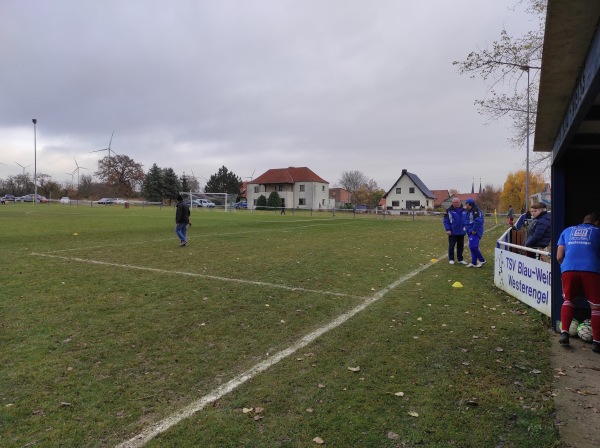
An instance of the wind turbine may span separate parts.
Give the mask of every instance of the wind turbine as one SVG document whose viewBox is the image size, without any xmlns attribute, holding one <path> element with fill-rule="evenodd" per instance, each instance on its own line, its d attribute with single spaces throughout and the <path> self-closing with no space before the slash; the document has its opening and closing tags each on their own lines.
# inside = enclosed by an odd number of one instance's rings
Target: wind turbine
<svg viewBox="0 0 600 448">
<path fill-rule="evenodd" d="M 83 169 L 88 169 L 84 167 L 80 167 L 77 162 L 75 158 L 74 159 L 76 165 L 76 169 L 73 171 L 73 175 L 76 171 L 77 172 L 78 180 L 78 188 L 79 190 L 80 180 L 80 170 Z"/>
<path fill-rule="evenodd" d="M 114 134 L 114 130 L 113 129 L 109 143 L 108 147 L 103 149 L 91 151 L 91 153 L 95 152 L 108 151 L 108 156 L 110 160 L 111 157 L 111 153 L 112 151 L 113 155 L 118 155 L 111 149 L 111 145 Z"/>
<path fill-rule="evenodd" d="M 74 182 L 74 177 L 75 171 L 76 171 L 78 170 L 74 170 L 74 171 L 70 173 L 66 173 L 64 174 L 70 175 L 72 179 L 71 182 L 71 187 L 73 186 Z"/>
<path fill-rule="evenodd" d="M 25 175 L 25 169 L 33 165 L 24 166 L 15 161 L 16 164 L 20 166 L 23 170 L 23 175 Z"/>
<path fill-rule="evenodd" d="M 252 175 L 248 177 L 244 177 L 244 179 L 250 179 L 250 181 L 249 181 L 250 183 L 253 179 L 254 174 L 256 170 L 256 168 L 255 168 L 252 173 Z"/>
</svg>

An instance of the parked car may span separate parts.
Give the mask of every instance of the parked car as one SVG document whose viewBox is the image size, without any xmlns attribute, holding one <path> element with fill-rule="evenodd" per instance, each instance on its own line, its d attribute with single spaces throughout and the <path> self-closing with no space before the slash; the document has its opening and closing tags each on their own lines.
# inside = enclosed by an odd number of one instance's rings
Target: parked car
<svg viewBox="0 0 600 448">
<path fill-rule="evenodd" d="M 197 201 L 200 201 L 200 205 L 198 206 L 203 207 L 214 208 L 216 205 L 212 202 L 208 200 L 204 199 L 200 199 Z"/>
<path fill-rule="evenodd" d="M 241 201 L 243 202 L 237 202 L 233 204 L 234 208 L 237 209 L 247 209 L 247 202 L 245 201 Z"/>
<path fill-rule="evenodd" d="M 201 207 L 214 208 L 215 204 L 212 202 L 208 200 L 204 199 L 195 199 L 190 202 L 189 198 L 188 200 L 183 201 L 183 203 L 189 206 L 194 207 Z"/>
<path fill-rule="evenodd" d="M 33 202 L 35 197 L 35 201 L 39 203 L 43 203 L 47 202 L 47 199 L 43 196 L 38 194 L 36 198 L 36 194 L 29 194 L 20 198 L 19 202 Z"/>
<path fill-rule="evenodd" d="M 112 204 L 114 203 L 114 199 L 112 198 L 102 198 L 96 202 L 99 204 L 104 204 L 109 205 L 107 204 Z"/>
<path fill-rule="evenodd" d="M 4 196 L 0 198 L 0 202 L 4 204 L 6 202 L 15 202 L 16 200 L 15 196 L 11 194 L 5 194 Z"/>
<path fill-rule="evenodd" d="M 118 204 L 125 204 L 127 201 L 121 198 L 113 198 L 113 203 Z"/>
<path fill-rule="evenodd" d="M 70 198 L 68 197 L 62 197 L 59 202 L 62 204 L 69 204 L 70 202 Z"/>
</svg>

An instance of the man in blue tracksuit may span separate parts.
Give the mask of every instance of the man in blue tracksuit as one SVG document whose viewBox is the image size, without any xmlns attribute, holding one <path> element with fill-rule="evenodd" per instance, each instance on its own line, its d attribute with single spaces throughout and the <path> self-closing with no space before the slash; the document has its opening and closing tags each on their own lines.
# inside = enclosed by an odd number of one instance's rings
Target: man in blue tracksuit
<svg viewBox="0 0 600 448">
<path fill-rule="evenodd" d="M 454 264 L 454 248 L 456 245 L 456 253 L 458 263 L 466 265 L 468 263 L 463 260 L 463 255 L 464 245 L 466 213 L 460 203 L 460 199 L 455 197 L 452 201 L 452 205 L 446 210 L 443 221 L 444 227 L 448 236 L 448 256 L 450 264 Z"/>
<path fill-rule="evenodd" d="M 469 267 L 474 267 L 481 268 L 486 262 L 479 249 L 479 244 L 484 232 L 484 219 L 483 215 L 476 205 L 474 199 L 470 198 L 465 201 L 466 219 L 465 226 L 469 241 L 469 247 L 471 254 L 471 263 L 466 266 Z"/>
</svg>

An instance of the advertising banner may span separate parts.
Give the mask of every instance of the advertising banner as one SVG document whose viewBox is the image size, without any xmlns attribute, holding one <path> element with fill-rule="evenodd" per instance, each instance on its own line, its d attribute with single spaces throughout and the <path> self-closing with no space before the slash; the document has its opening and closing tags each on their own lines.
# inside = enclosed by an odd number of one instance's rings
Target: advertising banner
<svg viewBox="0 0 600 448">
<path fill-rule="evenodd" d="M 503 249 L 495 248 L 495 265 L 494 282 L 497 287 L 542 313 L 550 317 L 551 315 L 551 264 L 546 262 L 542 261 Z"/>
</svg>

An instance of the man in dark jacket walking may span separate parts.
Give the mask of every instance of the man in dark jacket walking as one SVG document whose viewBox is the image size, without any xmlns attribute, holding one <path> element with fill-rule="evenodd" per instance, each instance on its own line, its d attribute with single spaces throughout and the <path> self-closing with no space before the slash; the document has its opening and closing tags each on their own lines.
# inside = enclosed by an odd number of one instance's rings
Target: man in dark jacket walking
<svg viewBox="0 0 600 448">
<path fill-rule="evenodd" d="M 190 209 L 188 205 L 184 203 L 182 195 L 178 195 L 177 199 L 176 214 L 176 227 L 175 231 L 180 240 L 180 246 L 182 247 L 187 245 L 187 238 L 186 234 L 188 225 L 192 226 L 191 225 L 190 219 Z"/>
<path fill-rule="evenodd" d="M 551 241 L 551 217 L 550 213 L 546 211 L 545 205 L 541 203 L 538 203 L 531 206 L 532 221 L 529 227 L 528 233 L 528 237 L 526 241 L 525 246 L 530 248 L 543 249 L 550 245 Z"/>
<path fill-rule="evenodd" d="M 466 232 L 465 229 L 465 219 L 466 213 L 460 203 L 460 199 L 455 197 L 452 201 L 452 205 L 446 210 L 443 221 L 444 227 L 448 236 L 448 256 L 450 264 L 454 264 L 454 249 L 456 245 L 456 253 L 458 263 L 466 265 L 468 263 L 463 260 L 464 240 Z"/>
</svg>

